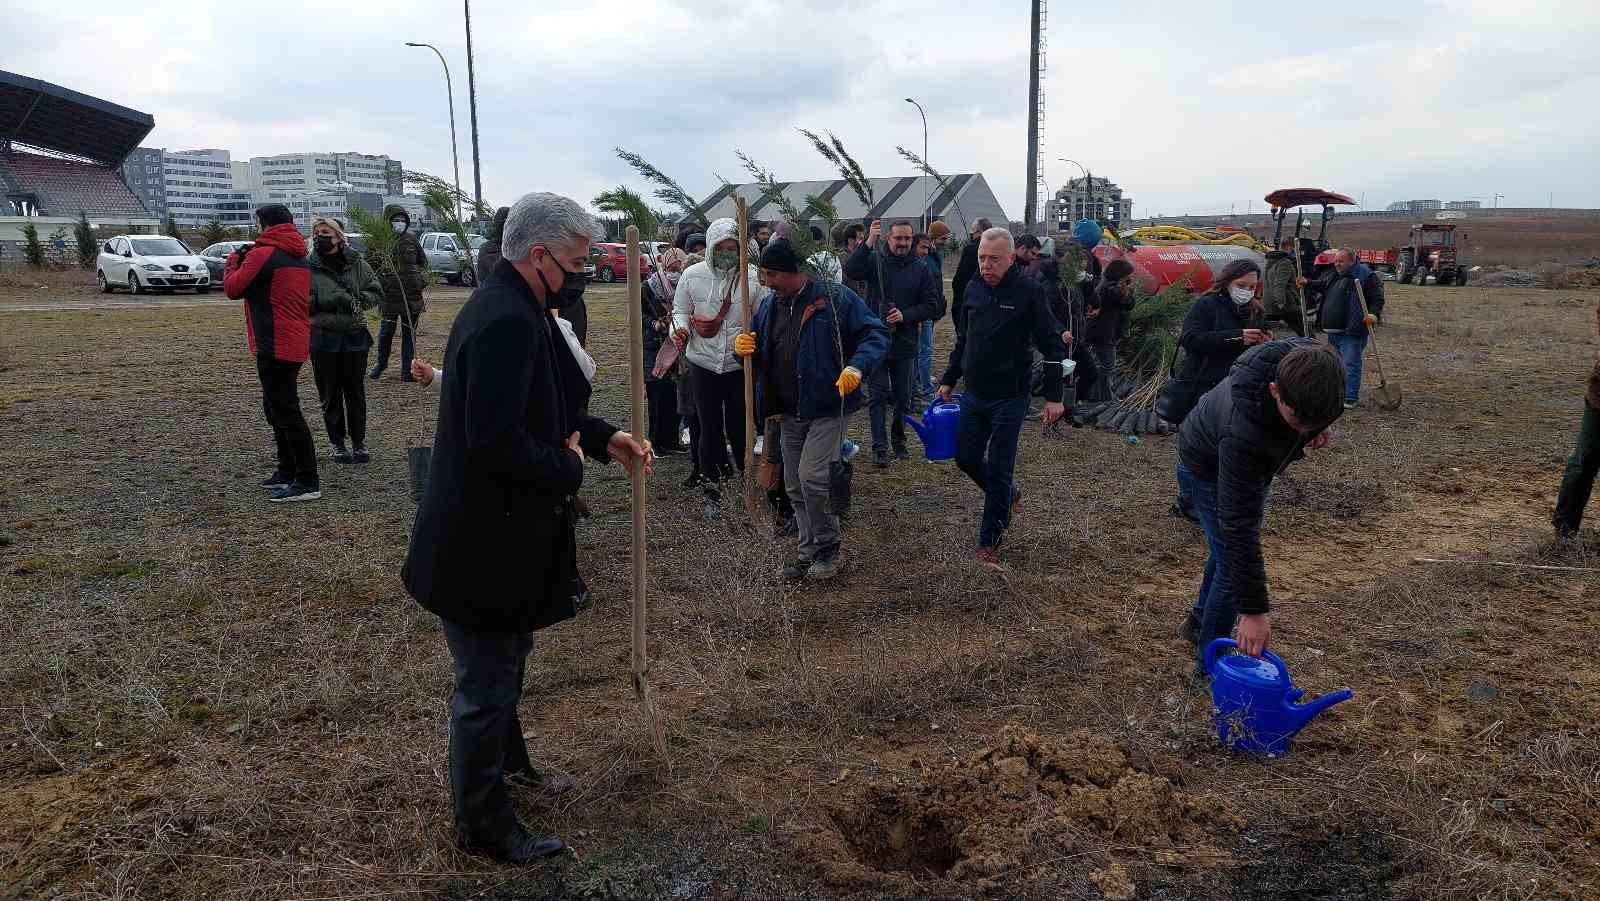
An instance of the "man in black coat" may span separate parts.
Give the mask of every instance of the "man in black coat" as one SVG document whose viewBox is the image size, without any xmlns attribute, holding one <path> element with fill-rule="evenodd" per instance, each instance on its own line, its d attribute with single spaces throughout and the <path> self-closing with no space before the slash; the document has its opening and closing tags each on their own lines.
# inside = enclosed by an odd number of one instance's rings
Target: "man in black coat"
<svg viewBox="0 0 1600 901">
<path fill-rule="evenodd" d="M 1061 361 L 1067 356 L 1059 328 L 1041 285 L 1016 266 L 1013 238 L 1004 228 L 992 228 L 980 237 L 978 278 L 970 282 L 964 300 L 963 323 L 938 392 L 941 399 L 949 401 L 958 382 L 964 379 L 955 462 L 984 491 L 985 501 L 978 536 L 977 561 L 986 568 L 1000 569 L 998 548 L 1022 499 L 1013 477 L 1021 425 L 1028 408 L 1032 371 L 1032 347 L 1037 347 L 1045 362 L 1043 424 L 1049 426 L 1064 415 Z"/>
<path fill-rule="evenodd" d="M 458 842 L 467 850 L 516 863 L 561 852 L 561 839 L 529 833 L 514 816 L 503 778 L 518 779 L 554 792 L 571 786 L 570 780 L 547 779 L 532 767 L 517 714 L 525 665 L 535 631 L 573 617 L 583 588 L 576 567 L 573 500 L 582 483 L 585 457 L 650 468 L 650 454 L 627 434 L 586 413 L 588 381 L 554 320 L 554 312 L 578 299 L 586 283 L 582 270 L 595 224 L 579 204 L 554 194 L 536 193 L 523 196 L 509 211 L 502 240 L 503 258 L 455 317 L 447 344 L 444 364 L 450 375 L 443 385 L 430 471 L 402 575 L 405 586 L 423 607 L 440 616 L 456 676 L 450 730 L 450 769 Z"/>
<path fill-rule="evenodd" d="M 891 223 L 886 247 L 880 243 L 882 221 L 874 221 L 863 244 L 857 246 L 843 263 L 844 277 L 865 282 L 868 290 L 865 299 L 868 309 L 889 327 L 891 342 L 887 357 L 869 375 L 870 416 L 875 466 L 888 467 L 891 435 L 896 459 L 909 460 L 903 417 L 909 414 L 913 374 L 922 322 L 942 319 L 945 306 L 940 286 L 929 268 L 913 252 L 913 225 L 905 219 Z M 892 406 L 893 421 L 885 423 Z"/>
<path fill-rule="evenodd" d="M 1181 634 L 1196 645 L 1198 673 L 1206 646 L 1216 638 L 1231 635 L 1237 619 L 1239 649 L 1259 657 L 1271 635 L 1267 584 L 1260 532 L 1269 483 L 1305 451 L 1319 449 L 1328 443 L 1327 429 L 1343 412 L 1344 366 L 1334 350 L 1309 339 L 1293 338 L 1260 344 L 1239 356 L 1228 377 L 1206 394 L 1184 420 L 1180 431 L 1178 479 L 1193 503 L 1210 551 L 1198 595 Z"/>
<path fill-rule="evenodd" d="M 982 235 L 993 226 L 988 218 L 981 218 L 974 222 L 969 233 L 969 241 L 964 245 L 961 256 L 952 280 L 952 320 L 958 332 L 962 329 L 963 304 L 967 286 L 978 271 L 978 246 Z"/>
</svg>

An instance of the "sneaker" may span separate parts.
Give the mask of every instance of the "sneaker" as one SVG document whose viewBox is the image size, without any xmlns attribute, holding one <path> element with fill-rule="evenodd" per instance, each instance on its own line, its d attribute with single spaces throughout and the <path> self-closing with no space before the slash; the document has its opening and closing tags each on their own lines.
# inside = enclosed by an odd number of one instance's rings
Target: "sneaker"
<svg viewBox="0 0 1600 901">
<path fill-rule="evenodd" d="M 369 379 L 374 381 L 379 380 L 383 372 L 382 368 L 375 368 L 369 372 Z"/>
<path fill-rule="evenodd" d="M 274 473 L 260 483 L 260 487 L 270 490 L 275 490 L 288 485 L 292 482 L 291 478 L 280 471 L 274 471 Z"/>
<path fill-rule="evenodd" d="M 1351 410 L 1359 407 L 1359 400 L 1346 400 L 1343 406 L 1345 410 Z"/>
<path fill-rule="evenodd" d="M 808 581 L 825 581 L 833 578 L 838 575 L 842 567 L 842 553 L 836 548 L 829 554 L 812 562 L 805 576 Z"/>
<path fill-rule="evenodd" d="M 889 456 L 886 450 L 879 449 L 873 451 L 873 465 L 879 468 L 885 468 L 890 465 Z"/>
<path fill-rule="evenodd" d="M 805 579 L 814 562 L 800 558 L 782 567 L 782 577 L 787 581 L 796 582 Z"/>
<path fill-rule="evenodd" d="M 358 464 L 365 464 L 370 462 L 370 455 L 364 445 L 358 443 L 353 447 L 352 454 L 353 463 Z"/>
<path fill-rule="evenodd" d="M 848 463 L 859 451 L 859 445 L 846 437 L 841 446 L 841 460 Z"/>
<path fill-rule="evenodd" d="M 896 447 L 894 450 L 894 456 L 896 460 L 902 461 L 906 461 L 910 460 L 911 456 L 906 446 L 902 445 Z"/>
<path fill-rule="evenodd" d="M 1004 566 L 999 559 L 997 547 L 981 547 L 976 550 L 975 558 L 980 566 L 986 569 L 994 571 L 1004 571 Z"/>
<path fill-rule="evenodd" d="M 341 464 L 350 464 L 355 461 L 351 453 L 342 442 L 334 443 L 332 455 L 333 462 Z"/>
<path fill-rule="evenodd" d="M 273 503 L 299 502 L 320 499 L 321 495 L 319 486 L 306 486 L 296 482 L 292 482 L 275 490 L 270 498 Z"/>
</svg>

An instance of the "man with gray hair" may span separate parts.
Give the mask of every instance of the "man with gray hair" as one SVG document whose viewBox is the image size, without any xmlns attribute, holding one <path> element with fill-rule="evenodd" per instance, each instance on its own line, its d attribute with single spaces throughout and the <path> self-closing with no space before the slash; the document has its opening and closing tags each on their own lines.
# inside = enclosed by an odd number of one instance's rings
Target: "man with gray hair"
<svg viewBox="0 0 1600 901">
<path fill-rule="evenodd" d="M 977 276 L 967 285 L 957 340 L 938 392 L 941 400 L 949 401 L 958 382 L 965 378 L 966 388 L 962 396 L 956 454 L 957 465 L 985 492 L 975 557 L 984 568 L 1000 570 L 998 548 L 1020 505 L 1021 493 L 1013 478 L 1020 431 L 1030 398 L 1032 359 L 1030 343 L 1038 348 L 1045 362 L 1043 424 L 1048 427 L 1064 415 L 1062 363 L 1066 356 L 1065 346 L 1041 285 L 1016 266 L 1012 235 L 1004 228 L 989 228 L 979 238 Z"/>
<path fill-rule="evenodd" d="M 553 314 L 580 298 L 586 284 L 582 269 L 596 224 L 577 202 L 550 193 L 523 196 L 509 211 L 502 237 L 502 258 L 459 312 L 451 328 L 443 361 L 451 376 L 443 383 L 432 459 L 402 576 L 405 586 L 423 607 L 439 616 L 453 664 L 449 765 L 458 842 L 467 851 L 517 863 L 562 852 L 561 839 L 528 832 L 513 814 L 505 778 L 553 794 L 572 788 L 572 780 L 540 773 L 531 763 L 517 711 L 533 632 L 571 618 L 587 596 L 575 556 L 574 499 L 582 483 L 585 458 L 651 468 L 651 454 L 631 436 L 586 413 L 590 386 L 571 347 L 560 335 Z"/>
</svg>

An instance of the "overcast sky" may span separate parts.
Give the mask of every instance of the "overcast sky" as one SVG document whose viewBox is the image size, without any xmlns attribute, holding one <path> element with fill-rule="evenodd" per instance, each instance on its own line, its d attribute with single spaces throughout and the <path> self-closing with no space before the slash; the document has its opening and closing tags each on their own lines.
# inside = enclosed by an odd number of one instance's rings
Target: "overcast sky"
<svg viewBox="0 0 1600 901">
<path fill-rule="evenodd" d="M 1242 211 L 1276 186 L 1319 186 L 1347 193 L 1374 209 L 1401 198 L 1473 199 L 1522 206 L 1600 206 L 1600 5 L 1593 0 L 1294 3 L 1057 3 L 1048 20 L 1045 178 L 1053 189 L 1078 170 L 1056 158 L 1071 157 L 1117 182 L 1134 198 L 1136 215 Z M 895 153 L 897 143 L 920 150 L 923 128 L 909 95 L 928 110 L 931 163 L 945 173 L 983 172 L 1010 216 L 1021 217 L 1025 175 L 1029 4 L 1021 0 L 945 3 L 725 0 L 593 4 L 478 0 L 473 4 L 484 194 L 502 205 L 527 190 L 551 190 L 585 201 L 614 184 L 646 187 L 611 151 L 615 145 L 640 152 L 699 197 L 743 175 L 733 150 L 744 149 L 783 181 L 834 177 L 793 127 L 835 130 L 871 176 L 915 174 Z M 280 0 L 272 4 L 91 1 L 86 4 L 5 3 L 0 14 L 6 49 L 0 66 L 150 112 L 157 122 L 148 146 L 228 148 L 236 157 L 319 150 L 383 153 L 449 179 L 451 167 L 445 93 L 437 58 L 403 42 L 432 41 L 446 54 L 455 81 L 463 186 L 472 192 L 465 47 L 460 4 L 412 0 Z"/>
</svg>

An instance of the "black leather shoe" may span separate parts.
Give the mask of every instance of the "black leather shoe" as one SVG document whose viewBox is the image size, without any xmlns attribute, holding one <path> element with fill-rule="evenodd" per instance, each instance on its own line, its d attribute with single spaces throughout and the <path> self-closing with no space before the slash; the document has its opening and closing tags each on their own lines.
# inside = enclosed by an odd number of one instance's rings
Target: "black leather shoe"
<svg viewBox="0 0 1600 901">
<path fill-rule="evenodd" d="M 463 852 L 477 856 L 485 856 L 505 863 L 523 864 L 558 855 L 567 850 L 567 845 L 557 837 L 530 833 L 519 825 L 505 840 L 492 843 L 481 843 L 458 837 L 458 846 Z"/>
</svg>

